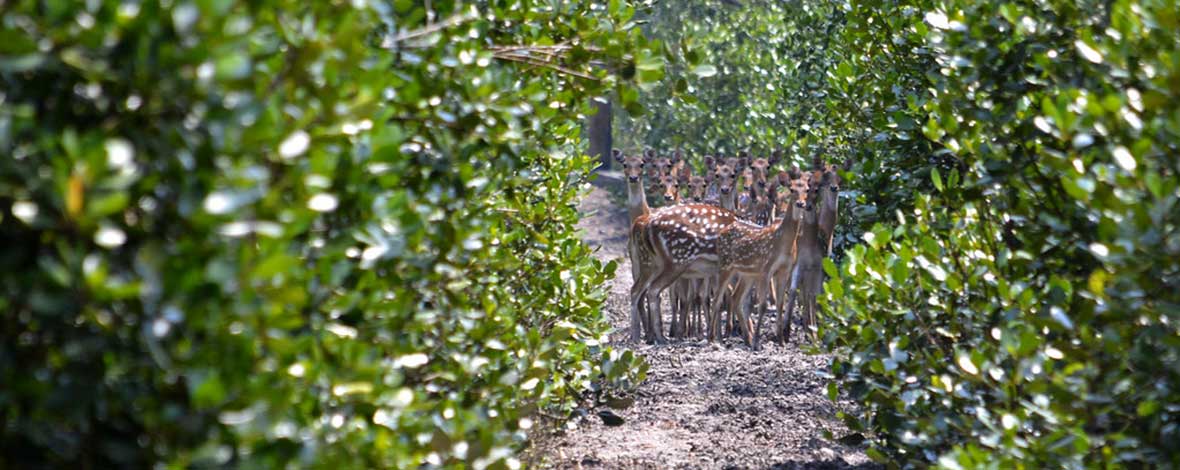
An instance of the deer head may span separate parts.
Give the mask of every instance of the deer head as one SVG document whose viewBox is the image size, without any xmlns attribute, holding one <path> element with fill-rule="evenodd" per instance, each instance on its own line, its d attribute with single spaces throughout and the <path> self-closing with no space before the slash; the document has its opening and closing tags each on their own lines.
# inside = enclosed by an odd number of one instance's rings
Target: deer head
<svg viewBox="0 0 1180 470">
<path fill-rule="evenodd" d="M 733 167 L 723 163 L 715 166 L 712 172 L 712 180 L 717 184 L 719 192 L 725 196 L 735 191 L 736 173 Z"/>
<path fill-rule="evenodd" d="M 767 159 L 769 167 L 775 167 L 778 163 L 782 161 L 783 153 L 782 149 L 775 149 L 771 154 L 768 160 Z"/>
<path fill-rule="evenodd" d="M 852 159 L 846 159 L 839 167 L 834 164 L 827 165 L 825 168 L 825 173 L 828 178 L 828 183 L 829 191 L 834 195 L 838 192 L 843 181 L 843 177 L 840 175 L 840 171 L 846 172 L 850 170 L 852 163 Z"/>
<path fill-rule="evenodd" d="M 645 159 L 639 156 L 626 156 L 618 149 L 614 149 L 612 152 L 614 159 L 623 166 L 623 173 L 629 184 L 635 184 L 640 183 L 644 175 Z"/>
<path fill-rule="evenodd" d="M 749 160 L 748 155 L 744 157 L 741 156 L 737 157 L 729 157 L 724 159 L 724 163 L 734 169 L 735 173 L 740 174 L 749 164 Z M 746 153 L 743 152 L 738 155 L 743 155 Z"/>
<path fill-rule="evenodd" d="M 689 197 L 693 203 L 698 203 L 703 202 L 706 196 L 709 183 L 708 178 L 694 175 L 688 179 L 687 185 L 689 192 Z"/>
<path fill-rule="evenodd" d="M 665 204 L 671 204 L 679 202 L 679 184 L 678 180 L 670 175 L 665 175 L 654 183 L 653 184 L 653 188 L 663 197 Z"/>
<path fill-rule="evenodd" d="M 655 171 L 658 172 L 659 177 L 661 178 L 672 173 L 674 165 L 679 161 L 675 154 L 669 155 L 671 156 L 656 157 L 652 160 L 655 167 Z"/>
<path fill-rule="evenodd" d="M 752 161 L 749 169 L 752 173 L 752 185 L 756 185 L 762 189 L 766 189 L 768 184 L 767 176 L 771 165 L 768 159 L 763 158 L 759 158 Z"/>
<path fill-rule="evenodd" d="M 806 223 L 814 223 L 816 219 L 817 210 L 815 210 L 821 198 L 822 193 L 821 189 L 828 184 L 826 173 L 822 170 L 812 170 L 807 173 L 806 177 L 807 181 L 806 196 L 804 207 L 805 212 L 803 221 Z"/>
<path fill-rule="evenodd" d="M 797 168 L 793 168 L 789 171 L 781 171 L 777 176 L 778 184 L 786 189 L 785 193 L 780 199 L 779 211 L 786 217 L 792 217 L 796 221 L 800 220 L 806 207 L 807 197 L 809 193 L 809 181 L 810 173 L 803 173 Z"/>
</svg>

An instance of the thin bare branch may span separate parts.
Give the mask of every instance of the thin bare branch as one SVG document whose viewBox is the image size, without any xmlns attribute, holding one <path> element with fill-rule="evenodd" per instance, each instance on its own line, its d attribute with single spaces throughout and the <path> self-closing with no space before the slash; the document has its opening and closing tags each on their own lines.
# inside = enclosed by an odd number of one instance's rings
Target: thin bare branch
<svg viewBox="0 0 1180 470">
<path fill-rule="evenodd" d="M 599 81 L 599 78 L 589 74 L 567 68 L 557 64 L 536 60 L 532 58 L 512 55 L 497 55 L 496 58 L 498 59 L 522 63 L 539 67 L 543 67 L 565 74 L 593 81 Z"/>
<path fill-rule="evenodd" d="M 401 33 L 394 38 L 395 43 L 399 43 L 405 41 L 435 33 L 447 28 L 459 25 L 475 19 L 475 16 L 464 13 L 454 15 L 440 22 L 427 25 L 428 26 L 415 30 Z"/>
</svg>

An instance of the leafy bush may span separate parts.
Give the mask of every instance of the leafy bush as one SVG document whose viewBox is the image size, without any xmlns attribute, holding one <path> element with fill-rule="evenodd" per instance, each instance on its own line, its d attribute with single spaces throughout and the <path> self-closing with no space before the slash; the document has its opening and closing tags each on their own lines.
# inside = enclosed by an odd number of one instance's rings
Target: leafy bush
<svg viewBox="0 0 1180 470">
<path fill-rule="evenodd" d="M 579 154 L 578 113 L 588 112 L 588 99 L 654 77 L 618 77 L 652 47 L 628 21 L 635 9 L 621 1 L 606 10 L 575 1 L 552 9 L 506 0 L 475 7 L 435 0 L 432 12 L 410 2 L 270 2 L 14 3 L 0 7 L 0 231 L 7 245 L 0 256 L 0 401 L 2 461 L 17 467 L 72 466 L 138 468 L 161 462 L 173 466 L 310 467 L 516 466 L 513 456 L 540 408 L 566 412 L 585 390 L 627 389 L 643 378 L 638 358 L 602 347 L 601 288 L 615 266 L 597 262 L 574 232 L 575 203 L 595 162 Z M 522 51 L 543 49 L 551 59 L 529 59 Z"/>
<path fill-rule="evenodd" d="M 838 268 L 829 262 L 822 339 L 838 358 L 831 369 L 845 390 L 865 406 L 845 420 L 855 428 L 872 431 L 875 457 L 898 459 L 908 466 L 1065 468 L 1180 465 L 1180 277 L 1180 180 L 1177 165 L 1180 119 L 1173 106 L 1180 98 L 1179 48 L 1174 35 L 1180 19 L 1175 4 L 1141 1 L 1063 3 L 1041 2 L 999 3 L 947 0 L 935 2 L 865 1 L 849 10 L 839 42 L 857 53 L 848 55 L 848 67 L 831 79 L 862 90 L 888 76 L 901 86 L 863 98 L 869 109 L 894 108 L 885 129 L 916 126 L 935 147 L 928 182 L 936 189 L 915 196 L 913 208 L 893 211 L 894 221 L 873 226 Z"/>
</svg>

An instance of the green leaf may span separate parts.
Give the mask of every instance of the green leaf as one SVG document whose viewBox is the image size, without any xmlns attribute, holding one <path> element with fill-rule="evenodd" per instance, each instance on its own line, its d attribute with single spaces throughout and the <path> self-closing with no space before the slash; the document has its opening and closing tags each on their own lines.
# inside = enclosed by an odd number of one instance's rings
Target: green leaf
<svg viewBox="0 0 1180 470">
<path fill-rule="evenodd" d="M 705 64 L 701 64 L 703 65 L 698 65 L 692 68 L 692 73 L 697 76 L 702 78 L 706 78 L 714 76 L 719 72 L 713 65 Z"/>
</svg>

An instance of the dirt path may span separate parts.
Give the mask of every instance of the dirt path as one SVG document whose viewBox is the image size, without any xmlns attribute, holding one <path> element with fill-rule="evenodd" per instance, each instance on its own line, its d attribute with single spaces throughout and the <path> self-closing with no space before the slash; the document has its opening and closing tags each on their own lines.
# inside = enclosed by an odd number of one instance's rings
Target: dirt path
<svg viewBox="0 0 1180 470">
<path fill-rule="evenodd" d="M 608 469 L 689 468 L 875 468 L 860 450 L 823 439 L 824 429 L 839 437 L 848 432 L 834 417 L 838 408 L 825 397 L 825 381 L 815 374 L 826 368 L 827 356 L 805 354 L 794 344 L 782 349 L 771 342 L 756 354 L 735 339 L 718 344 L 696 341 L 680 341 L 668 346 L 633 346 L 652 366 L 634 407 L 617 412 L 626 422 L 619 427 L 607 427 L 596 416 L 577 422 L 577 427 L 543 443 L 543 467 Z M 630 268 L 625 259 L 627 216 L 620 193 L 622 185 L 617 176 L 603 173 L 581 206 L 584 217 L 580 223 L 588 243 L 601 248 L 596 255 L 604 259 L 624 258 L 615 278 L 606 310 L 613 326 L 612 342 L 621 343 L 629 337 L 627 293 L 631 283 Z"/>
</svg>

